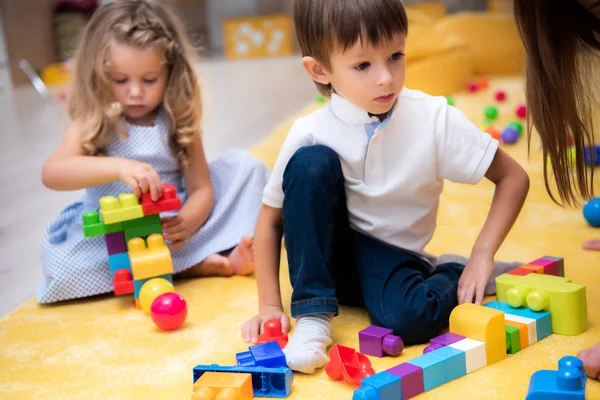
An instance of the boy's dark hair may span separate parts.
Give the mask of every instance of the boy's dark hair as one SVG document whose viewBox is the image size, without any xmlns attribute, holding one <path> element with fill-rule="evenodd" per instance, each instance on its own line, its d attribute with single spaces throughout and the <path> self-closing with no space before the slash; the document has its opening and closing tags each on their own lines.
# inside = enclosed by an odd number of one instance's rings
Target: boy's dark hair
<svg viewBox="0 0 600 400">
<path fill-rule="evenodd" d="M 330 69 L 329 56 L 335 46 L 344 51 L 355 43 L 359 38 L 375 46 L 382 42 L 391 40 L 395 34 L 408 34 L 408 23 L 405 9 L 401 0 L 295 0 L 293 13 L 297 36 L 303 56 L 309 56 L 314 58 L 326 68 Z M 318 89 L 324 96 L 329 96 L 331 91 L 331 85 L 316 84 Z"/>
</svg>

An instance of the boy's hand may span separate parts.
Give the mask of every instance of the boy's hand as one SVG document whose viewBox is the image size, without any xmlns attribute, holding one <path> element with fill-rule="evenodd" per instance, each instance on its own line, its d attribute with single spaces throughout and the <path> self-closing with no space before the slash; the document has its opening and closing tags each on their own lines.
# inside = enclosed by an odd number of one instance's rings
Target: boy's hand
<svg viewBox="0 0 600 400">
<path fill-rule="evenodd" d="M 280 307 L 270 306 L 261 307 L 260 313 L 255 316 L 243 324 L 241 328 L 243 339 L 249 343 L 256 343 L 258 340 L 258 336 L 262 329 L 263 323 L 269 320 L 274 319 L 280 320 L 282 324 L 282 330 L 287 333 L 290 329 L 290 320 Z"/>
<path fill-rule="evenodd" d="M 494 268 L 494 261 L 492 256 L 480 256 L 472 254 L 459 280 L 458 287 L 458 301 L 460 305 L 467 302 L 473 302 L 476 304 L 481 304 L 484 296 L 485 287 L 492 275 Z"/>
<path fill-rule="evenodd" d="M 162 217 L 161 220 L 164 238 L 165 240 L 171 242 L 167 245 L 171 248 L 176 249 L 182 247 L 185 241 L 189 235 L 186 222 L 179 214 L 178 215 L 172 216 Z"/>
<path fill-rule="evenodd" d="M 584 365 L 585 371 L 590 378 L 595 379 L 600 379 L 600 342 L 599 342 L 591 347 L 583 350 L 578 353 L 577 357 L 581 359 Z"/>
</svg>

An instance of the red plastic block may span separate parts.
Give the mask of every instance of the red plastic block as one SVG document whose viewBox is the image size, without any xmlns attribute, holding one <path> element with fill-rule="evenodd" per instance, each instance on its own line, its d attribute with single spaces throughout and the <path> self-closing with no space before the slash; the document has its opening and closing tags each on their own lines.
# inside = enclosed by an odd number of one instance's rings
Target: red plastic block
<svg viewBox="0 0 600 400">
<path fill-rule="evenodd" d="M 165 183 L 166 184 L 162 184 L 162 195 L 156 202 L 152 201 L 151 196 L 149 192 L 142 195 L 140 200 L 144 215 L 158 214 L 163 212 L 180 210 L 181 206 L 181 200 L 177 196 L 177 192 L 173 186 Z"/>
<path fill-rule="evenodd" d="M 329 357 L 330 359 L 325 368 L 327 375 L 333 380 L 338 381 L 344 379 L 353 386 L 359 386 L 362 379 L 375 374 L 370 361 L 365 355 L 358 352 L 352 348 L 336 344 L 329 350 Z"/>
<path fill-rule="evenodd" d="M 506 273 L 509 274 L 523 276 L 533 273 L 536 273 L 532 270 L 520 267 L 509 271 Z"/>
<path fill-rule="evenodd" d="M 115 271 L 114 275 L 113 282 L 114 291 L 115 295 L 119 295 L 130 294 L 134 293 L 134 285 L 130 271 L 126 269 L 120 269 Z"/>
<path fill-rule="evenodd" d="M 288 344 L 288 334 L 282 332 L 282 325 L 280 320 L 273 319 L 265 322 L 263 329 L 264 333 L 259 335 L 257 344 L 262 344 L 276 341 L 282 350 Z"/>
</svg>

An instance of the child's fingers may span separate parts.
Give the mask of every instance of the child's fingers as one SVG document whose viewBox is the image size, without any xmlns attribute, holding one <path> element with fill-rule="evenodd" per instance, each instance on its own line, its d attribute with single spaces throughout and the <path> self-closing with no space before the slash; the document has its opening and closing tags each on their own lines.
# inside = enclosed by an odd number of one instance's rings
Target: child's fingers
<svg viewBox="0 0 600 400">
<path fill-rule="evenodd" d="M 179 240 L 177 241 L 172 241 L 168 246 L 169 248 L 176 249 L 180 248 L 184 245 L 185 241 L 186 240 Z"/>
<path fill-rule="evenodd" d="M 242 335 L 245 342 L 250 343 L 255 343 L 258 339 L 258 330 L 260 325 L 260 321 L 256 316 L 242 325 Z"/>
<path fill-rule="evenodd" d="M 153 201 L 157 201 L 160 197 L 162 194 L 162 188 L 159 174 L 152 168 L 149 172 L 148 174 L 150 186 L 151 197 Z"/>
<path fill-rule="evenodd" d="M 289 331 L 291 327 L 290 321 L 288 316 L 284 313 L 281 317 L 280 320 L 282 324 L 282 329 L 285 333 L 289 332 Z"/>
<path fill-rule="evenodd" d="M 147 193 L 149 190 L 149 184 L 147 176 L 144 174 L 140 174 L 135 177 L 138 182 L 142 193 Z"/>
<path fill-rule="evenodd" d="M 163 230 L 164 234 L 164 236 L 163 234 L 165 240 L 173 241 L 173 242 L 186 239 L 185 238 L 185 233 L 184 231 L 168 232 L 164 232 Z"/>
<path fill-rule="evenodd" d="M 475 294 L 475 304 L 480 305 L 482 304 L 484 293 L 485 286 L 480 285 L 482 284 L 477 284 Z"/>
<path fill-rule="evenodd" d="M 180 219 L 176 216 L 171 216 L 173 217 L 164 217 L 161 221 L 162 226 L 164 231 L 172 231 L 172 229 L 181 223 Z"/>
<path fill-rule="evenodd" d="M 131 177 L 124 182 L 126 185 L 130 187 L 130 188 L 136 196 L 136 197 L 140 197 L 141 196 L 141 192 L 138 181 L 133 177 Z"/>
</svg>

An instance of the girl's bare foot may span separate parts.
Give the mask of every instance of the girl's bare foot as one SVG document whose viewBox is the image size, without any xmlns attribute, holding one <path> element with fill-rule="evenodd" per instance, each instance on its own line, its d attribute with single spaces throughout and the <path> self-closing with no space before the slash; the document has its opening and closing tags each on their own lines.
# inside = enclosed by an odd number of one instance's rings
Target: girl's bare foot
<svg viewBox="0 0 600 400">
<path fill-rule="evenodd" d="M 204 261 L 179 274 L 180 277 L 197 277 L 220 276 L 230 276 L 234 274 L 231 261 L 226 257 L 217 254 L 213 254 L 205 259 Z"/>
<path fill-rule="evenodd" d="M 241 241 L 233 250 L 229 255 L 229 259 L 233 273 L 237 275 L 247 275 L 253 273 L 255 268 L 254 266 L 253 253 L 253 239 L 247 236 L 244 236 Z"/>
</svg>

